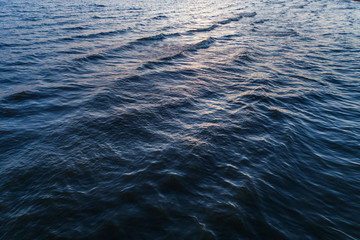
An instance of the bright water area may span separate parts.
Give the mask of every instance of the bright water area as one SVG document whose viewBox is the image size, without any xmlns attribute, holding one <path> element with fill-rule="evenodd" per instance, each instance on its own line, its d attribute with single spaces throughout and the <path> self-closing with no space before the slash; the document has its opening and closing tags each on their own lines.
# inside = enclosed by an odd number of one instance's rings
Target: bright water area
<svg viewBox="0 0 360 240">
<path fill-rule="evenodd" d="M 347 0 L 139 0 L 76 0 L 72 1 L 48 0 L 0 0 L 0 239 L 225 239 L 360 239 L 360 3 Z"/>
</svg>

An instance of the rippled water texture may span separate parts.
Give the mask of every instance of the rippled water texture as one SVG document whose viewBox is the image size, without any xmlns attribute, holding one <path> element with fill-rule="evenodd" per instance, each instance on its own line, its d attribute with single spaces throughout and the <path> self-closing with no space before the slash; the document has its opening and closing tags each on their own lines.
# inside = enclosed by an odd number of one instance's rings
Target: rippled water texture
<svg viewBox="0 0 360 240">
<path fill-rule="evenodd" d="M 348 0 L 302 0 L 286 1 L 264 0 L 130 0 L 42 1 L 0 0 L 0 239 L 230 239 L 360 239 L 360 3 Z"/>
</svg>

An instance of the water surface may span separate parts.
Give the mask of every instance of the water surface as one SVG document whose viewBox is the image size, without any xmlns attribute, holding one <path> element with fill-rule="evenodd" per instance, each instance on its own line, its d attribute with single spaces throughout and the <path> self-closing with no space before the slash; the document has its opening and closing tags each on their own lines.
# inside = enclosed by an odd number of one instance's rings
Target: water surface
<svg viewBox="0 0 360 240">
<path fill-rule="evenodd" d="M 42 1 L 0 0 L 0 239 L 273 239 L 360 239 L 360 3 L 344 0 L 303 0 L 285 1 L 263 0 L 215 0 L 71 1 L 48 0 Z"/>
</svg>

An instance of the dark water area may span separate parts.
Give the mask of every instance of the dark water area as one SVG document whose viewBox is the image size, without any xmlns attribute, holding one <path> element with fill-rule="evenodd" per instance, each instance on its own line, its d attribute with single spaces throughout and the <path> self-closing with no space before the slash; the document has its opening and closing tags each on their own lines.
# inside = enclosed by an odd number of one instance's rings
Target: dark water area
<svg viewBox="0 0 360 240">
<path fill-rule="evenodd" d="M 0 0 L 0 239 L 225 239 L 360 239 L 360 3 L 346 0 L 302 0 L 286 1 L 264 0 L 208 0 L 76 1 L 45 0 L 41 1 Z"/>
</svg>

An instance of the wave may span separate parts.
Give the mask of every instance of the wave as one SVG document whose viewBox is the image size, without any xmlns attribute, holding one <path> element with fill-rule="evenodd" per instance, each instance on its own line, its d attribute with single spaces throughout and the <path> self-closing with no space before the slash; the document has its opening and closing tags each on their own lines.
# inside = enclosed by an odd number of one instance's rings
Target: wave
<svg viewBox="0 0 360 240">
<path fill-rule="evenodd" d="M 1 102 L 22 102 L 43 99 L 54 98 L 61 95 L 65 91 L 67 92 L 82 91 L 86 89 L 89 89 L 89 86 L 85 85 L 76 85 L 72 84 L 74 85 L 64 85 L 56 86 L 42 87 L 38 87 L 31 89 L 15 92 L 5 96 L 1 100 Z"/>
<path fill-rule="evenodd" d="M 161 33 L 161 34 L 154 35 L 134 40 L 127 43 L 118 47 L 105 49 L 96 53 L 91 53 L 79 58 L 75 58 L 74 61 L 81 62 L 88 62 L 101 60 L 105 60 L 120 57 L 116 53 L 131 49 L 139 45 L 145 45 L 152 42 L 161 41 L 167 38 L 167 37 L 171 37 L 180 36 L 180 33 L 166 34 Z"/>
<path fill-rule="evenodd" d="M 84 61 L 88 62 L 93 61 L 104 60 L 108 59 L 105 55 L 101 53 L 96 53 L 98 54 L 91 54 L 84 56 L 86 57 L 78 58 L 77 61 Z"/>
<path fill-rule="evenodd" d="M 261 19 L 256 21 L 255 20 L 254 24 L 262 24 L 268 21 L 271 21 L 268 19 Z"/>
<path fill-rule="evenodd" d="M 99 32 L 88 34 L 76 35 L 68 37 L 64 37 L 55 39 L 26 43 L 0 43 L 0 50 L 1 48 L 12 47 L 17 47 L 21 46 L 21 47 L 37 45 L 41 45 L 51 43 L 56 43 L 66 41 L 74 41 L 78 39 L 94 39 L 107 36 L 113 36 L 128 33 L 131 29 L 132 28 L 129 28 L 125 29 L 114 30 Z M 86 27 L 79 26 L 77 27 L 64 28 L 67 30 L 85 30 L 88 28 Z"/>
<path fill-rule="evenodd" d="M 147 37 L 141 38 L 136 40 L 137 43 L 141 42 L 152 41 L 162 40 L 165 39 L 165 34 L 161 33 L 162 34 L 154 35 Z"/>
<path fill-rule="evenodd" d="M 235 17 L 226 19 L 218 22 L 219 24 L 224 25 L 234 21 L 238 21 L 243 18 L 248 17 L 253 17 L 257 15 L 257 13 L 255 12 L 244 12 L 239 14 Z"/>
<path fill-rule="evenodd" d="M 94 54 L 89 54 L 83 57 L 75 59 L 75 61 L 83 61 L 88 62 L 95 61 L 104 60 L 118 56 L 111 53 L 120 52 L 125 50 L 134 49 L 135 46 L 139 45 L 143 45 L 154 42 L 161 41 L 173 37 L 177 37 L 189 33 L 195 33 L 208 32 L 212 31 L 222 25 L 228 24 L 233 21 L 237 21 L 245 17 L 252 17 L 256 16 L 256 12 L 244 12 L 239 14 L 235 17 L 229 18 L 221 21 L 208 27 L 196 29 L 191 29 L 186 31 L 182 33 L 170 33 L 168 34 L 162 33 L 141 38 L 129 42 L 121 46 L 109 49 L 106 49 L 98 53 Z M 147 68 L 152 68 L 157 65 L 164 65 L 171 64 L 170 61 L 179 58 L 184 57 L 184 53 L 189 52 L 194 52 L 200 49 L 204 49 L 209 47 L 215 40 L 215 39 L 211 37 L 207 39 L 197 43 L 186 46 L 181 50 L 177 53 L 166 56 L 153 61 L 149 61 L 141 66 Z M 62 40 L 67 40 L 69 41 L 77 39 L 98 38 L 98 37 L 107 36 L 126 33 L 131 28 L 125 29 L 95 33 L 91 34 L 83 35 L 77 35 L 69 38 L 65 38 Z"/>
<path fill-rule="evenodd" d="M 211 31 L 215 29 L 219 26 L 218 24 L 214 24 L 209 27 L 196 29 L 189 30 L 186 32 L 190 33 L 201 32 L 206 32 Z"/>
<path fill-rule="evenodd" d="M 196 51 L 200 49 L 204 49 L 209 48 L 211 44 L 215 42 L 215 38 L 211 37 L 208 38 L 204 40 L 199 42 L 192 45 L 190 45 L 190 47 L 185 51 L 189 51 L 193 52 Z"/>
<path fill-rule="evenodd" d="M 12 47 L 21 46 L 21 44 L 11 43 L 0 43 L 0 50 L 1 48 Z"/>
<path fill-rule="evenodd" d="M 235 58 L 233 62 L 237 65 L 246 65 L 253 62 L 259 62 L 259 58 L 260 60 L 264 55 L 263 53 L 257 50 L 255 50 L 252 48 L 246 48 L 238 53 Z"/>
<path fill-rule="evenodd" d="M 119 57 L 118 53 L 124 51 L 132 49 L 136 46 L 146 44 L 147 42 L 160 41 L 164 40 L 167 37 L 180 36 L 176 33 L 174 34 L 160 34 L 138 39 L 130 42 L 126 44 L 119 47 L 104 50 L 96 53 L 88 54 L 84 56 L 73 59 L 72 61 L 79 62 L 97 62 L 103 60 L 108 60 L 113 58 L 117 58 Z M 143 64 L 139 69 L 143 68 L 152 69 L 156 66 L 165 65 L 172 65 L 171 61 L 177 59 L 185 57 L 185 52 L 195 52 L 201 49 L 205 49 L 210 47 L 213 42 L 215 42 L 215 38 L 210 37 L 197 43 L 183 46 L 178 46 L 179 51 L 167 56 L 162 57 L 156 60 L 151 60 Z"/>
<path fill-rule="evenodd" d="M 92 6 L 100 8 L 102 8 L 106 7 L 106 5 L 100 4 L 93 4 Z"/>
<path fill-rule="evenodd" d="M 7 119 L 11 118 L 14 119 L 20 119 L 29 116 L 41 115 L 45 113 L 60 113 L 64 111 L 69 111 L 79 107 L 79 102 L 76 101 L 77 97 L 84 92 L 90 91 L 88 90 L 94 87 L 88 84 L 71 84 L 67 85 L 50 85 L 46 87 L 43 86 L 14 92 L 3 96 L 0 99 L 0 118 Z"/>
<path fill-rule="evenodd" d="M 248 18 L 254 17 L 258 14 L 255 12 L 243 12 L 239 14 L 238 17 L 242 18 L 243 17 L 247 18 L 250 17 Z"/>
<path fill-rule="evenodd" d="M 135 7 L 131 7 L 126 10 L 135 11 L 142 11 L 143 9 L 144 8 Z"/>
<path fill-rule="evenodd" d="M 270 29 L 258 30 L 258 28 L 253 28 L 252 30 L 253 32 L 257 32 L 260 34 L 268 36 L 279 37 L 295 37 L 299 36 L 299 33 L 293 29 L 278 29 L 280 30 L 274 29 L 275 30 Z"/>
<path fill-rule="evenodd" d="M 182 35 L 179 33 L 175 33 L 167 34 L 161 33 L 159 34 L 137 39 L 133 42 L 129 43 L 130 44 L 137 44 L 146 42 L 155 41 L 163 40 L 169 37 L 174 37 Z"/>
<path fill-rule="evenodd" d="M 89 27 L 77 26 L 75 27 L 68 27 L 62 28 L 65 30 L 87 30 L 88 28 Z"/>
<path fill-rule="evenodd" d="M 163 33 L 158 34 L 136 39 L 118 47 L 102 49 L 99 50 L 95 53 L 90 53 L 83 56 L 72 59 L 68 64 L 69 66 L 58 67 L 57 70 L 61 72 L 71 71 L 72 72 L 80 70 L 81 66 L 74 67 L 70 62 L 85 63 L 104 61 L 111 59 L 120 57 L 119 52 L 131 50 L 136 50 L 136 46 L 150 44 L 154 42 L 163 41 L 168 38 L 181 36 L 187 33 L 193 33 L 210 32 L 222 25 L 224 25 L 233 21 L 237 21 L 244 17 L 252 17 L 256 15 L 255 11 L 250 13 L 241 13 L 236 16 L 224 20 L 205 28 L 195 29 L 188 30 L 184 32 L 172 33 L 167 34 Z M 199 50 L 208 48 L 216 40 L 211 37 L 197 43 L 178 47 L 179 51 L 169 55 L 166 55 L 157 59 L 146 62 L 139 68 L 147 68 L 151 69 L 161 65 L 172 65 L 173 60 L 186 57 L 186 53 L 191 52 L 195 52 Z M 108 36 L 115 36 L 119 34 L 123 34 L 131 30 L 131 27 L 126 29 L 123 29 L 97 32 L 88 34 L 80 34 L 65 38 L 50 40 L 47 42 L 68 41 L 73 41 L 77 39 L 95 39 Z M 75 26 L 67 29 L 76 30 L 83 30 L 87 27 L 81 26 Z M 62 51 L 63 54 L 73 54 L 70 52 Z M 5 47 L 9 47 L 12 45 L 2 45 Z M 163 18 L 161 14 L 157 17 Z"/>
<path fill-rule="evenodd" d="M 172 61 L 176 59 L 185 58 L 184 51 L 182 51 L 180 52 L 169 56 L 163 57 L 157 60 L 149 61 L 145 63 L 140 67 L 138 69 L 144 68 L 149 69 L 153 69 L 158 66 L 165 65 L 173 65 Z"/>
<path fill-rule="evenodd" d="M 178 52 L 168 56 L 162 57 L 156 60 L 152 60 L 145 63 L 139 68 L 137 69 L 145 68 L 149 69 L 153 69 L 158 66 L 167 65 L 173 65 L 172 61 L 177 59 L 184 58 L 186 57 L 186 53 L 189 52 L 195 52 L 201 49 L 205 49 L 210 47 L 210 46 L 215 40 L 214 38 L 210 37 L 206 39 L 197 43 L 182 47 L 179 47 L 183 49 Z"/>
<path fill-rule="evenodd" d="M 168 17 L 164 15 L 158 15 L 158 16 L 151 18 L 155 20 L 167 19 Z"/>
<path fill-rule="evenodd" d="M 69 37 L 59 39 L 59 40 L 72 41 L 76 39 L 92 39 L 101 37 L 106 36 L 110 36 L 114 35 L 123 34 L 131 30 L 131 28 L 126 28 L 128 29 L 123 29 L 107 31 L 100 32 L 88 34 L 81 35 L 77 35 Z M 72 30 L 81 30 L 86 29 L 83 27 L 74 27 L 76 28 L 72 28 Z"/>
<path fill-rule="evenodd" d="M 299 35 L 296 31 L 292 29 L 287 29 L 289 30 L 279 31 L 272 31 L 266 32 L 266 34 L 271 35 L 277 37 L 288 37 L 299 36 Z"/>
<path fill-rule="evenodd" d="M 217 28 L 221 25 L 225 25 L 235 21 L 238 21 L 243 18 L 248 17 L 253 17 L 257 15 L 257 13 L 255 12 L 243 12 L 234 17 L 229 18 L 224 20 L 219 21 L 216 23 L 208 27 L 195 29 L 188 30 L 187 33 L 207 32 L 211 31 Z"/>
</svg>

